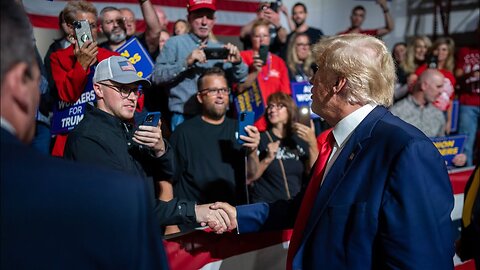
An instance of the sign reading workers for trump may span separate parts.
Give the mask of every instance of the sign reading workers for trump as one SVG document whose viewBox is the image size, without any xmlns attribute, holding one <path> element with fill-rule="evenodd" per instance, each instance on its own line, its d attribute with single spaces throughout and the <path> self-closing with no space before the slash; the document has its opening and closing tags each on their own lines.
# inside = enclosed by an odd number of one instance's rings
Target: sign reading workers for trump
<svg viewBox="0 0 480 270">
<path fill-rule="evenodd" d="M 87 79 L 86 87 L 80 97 L 76 102 L 72 103 L 67 102 L 60 100 L 56 101 L 54 105 L 51 129 L 51 134 L 58 134 L 67 133 L 75 128 L 83 118 L 85 113 L 86 105 L 88 102 L 92 103 L 96 100 L 96 96 L 93 87 L 92 79 L 95 72 L 96 65 L 91 67 Z"/>
<path fill-rule="evenodd" d="M 153 70 L 154 64 L 150 56 L 145 48 L 141 44 L 136 37 L 132 37 L 122 46 L 116 50 L 122 56 L 128 59 L 134 66 L 138 76 L 147 79 L 149 79 L 151 75 Z"/>
<path fill-rule="evenodd" d="M 467 136 L 465 135 L 458 135 L 454 136 L 441 137 L 431 138 L 433 143 L 439 151 L 444 158 L 448 166 L 454 166 L 452 162 L 453 158 L 458 154 L 462 153 L 465 140 Z"/>
<path fill-rule="evenodd" d="M 311 102 L 312 104 L 311 93 L 312 85 L 308 82 L 292 82 L 291 85 L 292 92 L 292 96 L 297 106 L 297 107 L 308 106 L 309 109 L 310 107 L 310 115 L 312 119 L 319 118 L 321 117 L 314 113 L 313 113 L 311 109 Z"/>
<path fill-rule="evenodd" d="M 255 114 L 255 121 L 262 117 L 265 111 L 265 107 L 263 99 L 259 85 L 257 80 L 255 80 L 250 88 L 241 93 L 234 96 L 234 101 L 236 109 L 237 115 L 241 112 L 249 111 L 253 111 Z"/>
</svg>

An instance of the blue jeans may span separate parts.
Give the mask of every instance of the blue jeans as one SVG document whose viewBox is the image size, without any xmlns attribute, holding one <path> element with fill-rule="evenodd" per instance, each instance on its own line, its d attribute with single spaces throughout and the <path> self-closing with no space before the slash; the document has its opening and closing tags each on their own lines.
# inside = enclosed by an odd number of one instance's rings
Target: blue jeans
<svg viewBox="0 0 480 270">
<path fill-rule="evenodd" d="M 185 118 L 183 114 L 179 113 L 173 112 L 171 120 L 171 132 L 174 132 L 175 128 L 179 125 L 185 121 Z"/>
<path fill-rule="evenodd" d="M 477 131 L 479 126 L 480 120 L 480 108 L 476 106 L 460 105 L 459 116 L 459 129 L 457 133 L 467 135 L 467 138 L 464 144 L 464 152 L 467 157 L 467 161 L 466 166 L 473 166 L 473 149 Z"/>
</svg>

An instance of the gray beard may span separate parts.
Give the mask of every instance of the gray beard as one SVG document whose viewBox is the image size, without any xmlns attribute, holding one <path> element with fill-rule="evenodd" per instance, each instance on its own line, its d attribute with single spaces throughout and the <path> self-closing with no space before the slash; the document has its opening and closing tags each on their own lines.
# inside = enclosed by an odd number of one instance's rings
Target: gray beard
<svg viewBox="0 0 480 270">
<path fill-rule="evenodd" d="M 115 34 L 111 33 L 108 37 L 108 40 L 113 43 L 116 44 L 118 44 L 126 40 L 126 34 L 127 33 L 123 32 L 119 34 Z"/>
</svg>

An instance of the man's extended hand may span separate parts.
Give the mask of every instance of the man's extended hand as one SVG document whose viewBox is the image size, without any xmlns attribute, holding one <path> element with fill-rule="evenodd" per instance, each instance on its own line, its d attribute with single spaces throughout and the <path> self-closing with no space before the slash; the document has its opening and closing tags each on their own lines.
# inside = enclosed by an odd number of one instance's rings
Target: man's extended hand
<svg viewBox="0 0 480 270">
<path fill-rule="evenodd" d="M 133 141 L 141 145 L 146 146 L 150 148 L 154 151 L 156 157 L 162 156 L 165 152 L 165 143 L 163 139 L 161 128 L 161 121 L 159 121 L 158 125 L 154 127 L 152 126 L 140 125 L 135 132 L 133 137 Z"/>
<path fill-rule="evenodd" d="M 203 226 L 207 225 L 214 231 L 219 234 L 232 229 L 236 228 L 236 213 L 232 216 L 222 209 L 219 208 L 215 209 L 210 207 L 214 204 L 204 204 L 202 205 L 196 205 L 195 208 L 196 219 L 198 223 L 199 223 Z M 228 208 L 228 206 L 233 207 L 226 203 L 220 203 L 223 207 Z"/>
</svg>

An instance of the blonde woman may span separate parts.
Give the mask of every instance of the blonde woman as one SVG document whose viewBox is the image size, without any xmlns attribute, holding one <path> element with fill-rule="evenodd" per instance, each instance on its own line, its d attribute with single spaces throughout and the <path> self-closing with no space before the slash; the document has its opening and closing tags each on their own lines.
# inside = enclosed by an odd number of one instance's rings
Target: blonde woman
<svg viewBox="0 0 480 270">
<path fill-rule="evenodd" d="M 313 74 L 311 67 L 313 61 L 311 51 L 311 43 L 309 38 L 306 33 L 302 33 L 296 34 L 292 38 L 288 48 L 287 55 L 287 66 L 288 68 L 290 81 L 297 82 L 304 82 L 309 80 Z"/>
</svg>

